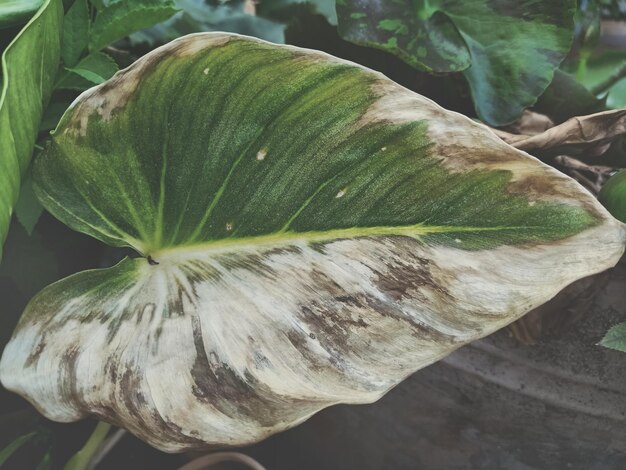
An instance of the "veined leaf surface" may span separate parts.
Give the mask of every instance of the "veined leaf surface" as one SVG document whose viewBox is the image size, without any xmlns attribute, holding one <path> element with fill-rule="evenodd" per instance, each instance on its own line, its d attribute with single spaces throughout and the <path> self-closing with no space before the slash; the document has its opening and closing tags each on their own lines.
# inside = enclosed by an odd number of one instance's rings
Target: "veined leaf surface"
<svg viewBox="0 0 626 470">
<path fill-rule="evenodd" d="M 61 27 L 63 19 L 63 6 L 60 0 L 45 0 L 35 15 L 9 45 L 2 55 L 2 76 L 0 96 L 0 259 L 2 255 L 2 245 L 6 237 L 13 209 L 19 195 L 20 181 L 29 165 L 43 111 L 51 92 L 60 57 Z"/>
<path fill-rule="evenodd" d="M 0 378 L 6 387 L 23 395 L 51 419 L 70 422 L 91 414 L 123 426 L 162 450 L 175 451 L 209 445 L 242 445 L 296 425 L 320 409 L 335 403 L 372 403 L 409 374 L 441 358 L 462 345 L 502 327 L 548 299 L 573 280 L 613 266 L 624 249 L 625 229 L 576 182 L 499 140 L 490 130 L 403 88 L 378 73 L 321 53 L 223 33 L 189 35 L 154 51 L 103 84 L 82 94 L 62 119 L 45 154 L 35 162 L 35 188 L 47 209 L 70 226 L 116 246 L 132 246 L 146 258 L 126 259 L 113 268 L 79 273 L 46 288 L 31 301 L 0 361 Z"/>
</svg>

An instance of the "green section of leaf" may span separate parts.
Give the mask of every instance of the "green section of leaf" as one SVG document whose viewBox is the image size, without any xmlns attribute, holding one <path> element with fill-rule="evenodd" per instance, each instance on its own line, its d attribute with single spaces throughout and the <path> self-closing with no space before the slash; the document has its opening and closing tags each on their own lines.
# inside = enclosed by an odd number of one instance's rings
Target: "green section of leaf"
<svg viewBox="0 0 626 470">
<path fill-rule="evenodd" d="M 596 98 L 589 90 L 575 79 L 572 75 L 557 69 L 552 82 L 538 100 L 534 107 L 536 111 L 547 115 L 557 123 L 561 123 L 574 116 L 581 116 L 602 111 L 606 109 L 605 100 Z"/>
<path fill-rule="evenodd" d="M 43 111 L 51 93 L 53 82 L 59 64 L 63 7 L 60 0 L 47 0 L 35 15 L 2 54 L 2 89 L 0 99 L 0 246 L 4 242 L 13 208 L 19 194 L 20 180 L 29 165 Z M 0 259 L 3 252 L 0 248 Z"/>
<path fill-rule="evenodd" d="M 4 449 L 0 450 L 0 467 L 5 464 L 8 459 L 18 450 L 37 435 L 33 432 L 19 437 L 12 442 L 7 446 Z"/>
<path fill-rule="evenodd" d="M 116 246 L 127 245 L 147 254 L 169 247 L 227 240 L 259 238 L 259 242 L 297 237 L 319 240 L 342 236 L 407 234 L 412 233 L 473 249 L 540 239 L 559 239 L 596 223 L 586 211 L 545 202 L 529 205 L 526 197 L 507 193 L 510 176 L 505 172 L 476 171 L 454 175 L 436 163 L 438 159 L 427 150 L 431 144 L 425 121 L 401 125 L 379 124 L 354 128 L 365 111 L 376 102 L 377 94 L 370 90 L 376 78 L 358 68 L 330 63 L 294 62 L 294 51 L 232 37 L 224 47 L 209 48 L 205 54 L 169 54 L 149 67 L 150 73 L 141 74 L 141 93 L 126 98 L 117 106 L 118 95 L 94 97 L 93 105 L 73 107 L 63 118 L 49 148 L 36 165 L 36 189 L 45 206 L 68 225 Z M 102 109 L 97 101 L 113 108 Z"/>
<path fill-rule="evenodd" d="M 151 26 L 165 20 L 177 12 L 173 2 L 161 0 L 135 0 L 131 1 L 121 1 L 112 3 L 98 13 L 92 27 L 90 35 L 90 50 L 95 52 L 134 32 Z"/>
<path fill-rule="evenodd" d="M 516 119 L 525 108 L 533 104 L 551 82 L 555 70 L 568 51 L 572 40 L 575 0 L 560 0 L 552 2 L 538 2 L 529 0 L 419 1 L 399 0 L 391 2 L 368 2 L 360 0 L 347 0 L 337 4 L 340 34 L 348 41 L 388 50 L 419 69 L 438 72 L 462 71 L 469 83 L 477 112 L 480 118 L 493 125 L 504 125 Z"/>
<path fill-rule="evenodd" d="M 20 25 L 26 23 L 41 6 L 44 0 L 3 0 L 0 4 L 0 29 L 12 26 Z"/>
<path fill-rule="evenodd" d="M 68 68 L 57 84 L 56 89 L 68 89 L 81 91 L 90 88 L 95 84 L 99 84 L 111 77 L 118 71 L 118 67 L 115 61 L 105 53 L 97 52 L 89 55 L 83 59 L 73 68 Z"/>
<path fill-rule="evenodd" d="M 67 97 L 56 97 L 53 95 L 49 104 L 46 108 L 40 124 L 39 131 L 42 132 L 46 132 L 54 129 L 57 125 L 60 119 L 71 103 L 71 100 L 68 100 Z"/>
<path fill-rule="evenodd" d="M 146 43 L 152 46 L 162 44 L 187 34 L 208 31 L 226 31 L 255 37 L 276 43 L 284 43 L 284 33 L 285 25 L 274 21 L 245 13 L 244 8 L 245 4 L 244 0 L 237 0 L 217 5 L 209 4 L 203 0 L 176 0 L 176 6 L 182 11 L 166 21 L 143 31 L 138 32 L 131 35 L 131 43 L 136 44 Z"/>
<path fill-rule="evenodd" d="M 604 185 L 599 195 L 600 202 L 610 211 L 613 216 L 625 223 L 626 223 L 626 170 L 622 170 L 611 177 Z"/>
<path fill-rule="evenodd" d="M 77 64 L 83 52 L 87 49 L 89 38 L 89 31 L 90 21 L 87 0 L 75 0 L 72 6 L 65 16 L 63 26 L 63 33 L 61 54 L 64 64 L 68 67 L 72 67 Z"/>
<path fill-rule="evenodd" d="M 34 193 L 32 179 L 30 170 L 24 178 L 23 178 L 19 197 L 15 207 L 15 214 L 18 220 L 30 237 L 32 234 L 35 226 L 43 211 L 43 207 Z"/>
<path fill-rule="evenodd" d="M 614 326 L 610 329 L 600 343 L 604 347 L 616 350 L 623 352 L 626 352 L 626 322 Z"/>
</svg>

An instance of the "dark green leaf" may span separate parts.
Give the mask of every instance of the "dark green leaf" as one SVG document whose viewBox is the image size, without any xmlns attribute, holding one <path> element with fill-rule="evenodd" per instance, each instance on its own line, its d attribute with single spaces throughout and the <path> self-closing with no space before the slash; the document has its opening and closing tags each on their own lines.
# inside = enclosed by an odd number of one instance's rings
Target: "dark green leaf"
<svg viewBox="0 0 626 470">
<path fill-rule="evenodd" d="M 95 52 L 134 32 L 151 26 L 167 19 L 177 12 L 174 3 L 168 0 L 134 0 L 130 1 L 120 1 L 110 4 L 104 9 L 98 12 L 90 33 L 90 49 Z"/>
<path fill-rule="evenodd" d="M 61 56 L 66 67 L 72 67 L 77 64 L 82 54 L 87 49 L 89 38 L 89 29 L 90 21 L 87 0 L 75 0 L 72 6 L 64 17 Z"/>
<path fill-rule="evenodd" d="M 601 345 L 605 347 L 623 352 L 626 352 L 626 322 L 614 326 L 610 329 L 600 343 Z"/>
<path fill-rule="evenodd" d="M 626 223 L 626 168 L 611 177 L 604 185 L 599 195 L 599 200 L 611 213 L 616 218 Z"/>
<path fill-rule="evenodd" d="M 535 110 L 548 116 L 557 124 L 563 122 L 572 117 L 577 116 L 581 116 L 602 111 L 606 109 L 605 100 L 596 98 L 587 88 L 576 80 L 572 75 L 557 69 L 552 82 L 538 100 L 534 107 Z"/>
<path fill-rule="evenodd" d="M 46 0 L 36 14 L 5 50 L 2 57 L 2 89 L 0 97 L 0 259 L 2 254 L 1 246 L 6 236 L 13 208 L 19 196 L 20 179 L 28 167 L 39 129 L 40 120 L 52 90 L 54 78 L 57 72 L 60 55 L 63 8 L 60 0 Z"/>
<path fill-rule="evenodd" d="M 568 52 L 572 40 L 575 0 L 558 0 L 547 2 L 539 2 L 532 0 L 451 0 L 438 2 L 401 0 L 383 2 L 379 0 L 339 0 L 337 4 L 340 34 L 346 39 L 356 43 L 387 49 L 418 68 L 442 72 L 449 72 L 462 70 L 469 83 L 477 113 L 481 119 L 493 125 L 503 125 L 514 121 L 525 108 L 533 104 L 551 82 L 555 70 Z"/>
<path fill-rule="evenodd" d="M 7 446 L 4 449 L 0 450 L 0 467 L 20 448 L 36 436 L 36 432 L 34 432 L 20 436 L 16 439 Z"/>
<path fill-rule="evenodd" d="M 15 207 L 15 214 L 18 220 L 30 237 L 32 234 L 34 229 L 43 211 L 43 207 L 37 198 L 33 190 L 31 174 L 29 170 L 25 177 L 23 178 L 20 193 L 20 195 Z"/>
</svg>

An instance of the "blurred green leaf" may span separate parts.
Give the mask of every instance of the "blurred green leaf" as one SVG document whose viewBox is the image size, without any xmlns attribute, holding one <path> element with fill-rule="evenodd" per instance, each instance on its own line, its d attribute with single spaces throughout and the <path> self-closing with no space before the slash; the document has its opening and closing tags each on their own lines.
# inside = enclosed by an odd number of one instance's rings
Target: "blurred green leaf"
<svg viewBox="0 0 626 470">
<path fill-rule="evenodd" d="M 178 11 L 173 2 L 169 0 L 130 0 L 111 3 L 98 13 L 91 29 L 89 46 L 91 51 L 98 51 L 118 40 L 123 38 L 136 31 L 146 28 L 163 21 L 170 17 Z"/>
<path fill-rule="evenodd" d="M 65 111 L 72 102 L 65 97 L 56 97 L 53 94 L 51 101 L 47 107 L 40 123 L 39 132 L 47 132 L 54 129 Z"/>
<path fill-rule="evenodd" d="M 419 69 L 440 72 L 462 71 L 469 83 L 476 110 L 481 119 L 492 125 L 505 125 L 515 120 L 526 107 L 533 105 L 552 80 L 555 70 L 569 51 L 573 36 L 575 0 L 556 0 L 548 2 L 529 0 L 418 1 L 408 0 L 381 1 L 339 0 L 337 6 L 340 35 L 345 39 L 358 44 L 385 49 Z"/>
<path fill-rule="evenodd" d="M 63 6 L 61 0 L 46 0 L 36 14 L 14 39 L 4 52 L 2 59 L 2 88 L 0 98 L 0 259 L 2 255 L 1 246 L 8 230 L 12 212 L 19 195 L 20 180 L 28 168 L 39 129 L 40 120 L 51 93 L 60 58 Z"/>
<path fill-rule="evenodd" d="M 2 467 L 7 460 L 20 448 L 36 436 L 36 432 L 31 432 L 33 433 L 26 434 L 19 437 L 9 444 L 4 449 L 0 450 L 0 467 Z"/>
<path fill-rule="evenodd" d="M 609 211 L 616 218 L 626 223 L 626 169 L 623 169 L 608 179 L 608 180 L 604 185 L 598 196 L 600 201 Z"/>
<path fill-rule="evenodd" d="M 285 25 L 278 22 L 245 13 L 243 0 L 235 0 L 214 5 L 208 3 L 203 0 L 177 0 L 176 5 L 181 11 L 168 20 L 143 31 L 131 35 L 131 43 L 136 45 L 144 43 L 152 46 L 165 43 L 183 35 L 197 32 L 214 31 L 223 31 L 237 33 L 257 37 L 275 43 L 284 43 L 284 35 Z"/>
<path fill-rule="evenodd" d="M 604 82 L 607 83 L 613 82 L 610 86 L 606 87 L 602 90 L 598 90 L 600 95 L 606 95 L 606 103 L 609 108 L 620 108 L 626 106 L 626 74 L 623 73 L 619 74 L 620 70 L 626 67 L 626 51 L 622 50 L 608 50 L 593 55 L 588 59 L 586 70 L 578 77 L 581 82 L 590 89 L 596 88 Z M 614 76 L 616 80 L 608 80 Z"/>
<path fill-rule="evenodd" d="M 264 17 L 283 19 L 283 12 L 288 11 L 290 7 L 307 5 L 311 7 L 313 13 L 317 13 L 323 15 L 331 25 L 337 25 L 337 15 L 335 5 L 335 0 L 263 0 L 257 4 L 257 15 Z"/>
<path fill-rule="evenodd" d="M 76 0 L 65 16 L 63 26 L 63 33 L 61 53 L 62 59 L 66 66 L 71 67 L 77 64 L 82 54 L 87 49 L 89 38 L 89 29 L 90 21 L 87 0 Z"/>
<path fill-rule="evenodd" d="M 533 108 L 537 111 L 548 116 L 557 124 L 563 122 L 572 117 L 595 113 L 606 109 L 605 100 L 596 98 L 587 88 L 580 83 L 571 75 L 557 68 L 553 80 L 545 91 L 540 97 Z"/>
<path fill-rule="evenodd" d="M 623 352 L 626 352 L 626 322 L 614 326 L 610 329 L 599 344 L 605 347 Z"/>
<path fill-rule="evenodd" d="M 43 211 L 43 207 L 35 195 L 32 184 L 32 178 L 30 169 L 24 178 L 23 177 L 20 193 L 20 195 L 15 207 L 15 214 L 18 220 L 29 236 L 32 235 L 35 226 Z"/>
<path fill-rule="evenodd" d="M 44 0 L 2 0 L 0 3 L 0 29 L 12 26 L 20 25 L 26 23 L 40 7 Z"/>
</svg>

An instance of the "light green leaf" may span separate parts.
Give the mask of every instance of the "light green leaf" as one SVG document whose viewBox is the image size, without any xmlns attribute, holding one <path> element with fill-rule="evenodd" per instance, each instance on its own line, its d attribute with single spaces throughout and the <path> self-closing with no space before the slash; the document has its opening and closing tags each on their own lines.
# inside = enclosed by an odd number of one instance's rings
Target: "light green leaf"
<svg viewBox="0 0 626 470">
<path fill-rule="evenodd" d="M 66 69 L 66 74 L 62 76 L 56 87 L 60 89 L 86 90 L 95 84 L 99 84 L 111 77 L 118 71 L 118 67 L 115 61 L 105 53 L 97 52 L 89 55 L 82 60 L 73 68 Z"/>
<path fill-rule="evenodd" d="M 609 178 L 600 191 L 599 198 L 600 202 L 618 219 L 626 223 L 626 169 L 623 169 L 616 174 Z"/>
<path fill-rule="evenodd" d="M 599 96 L 606 96 L 607 105 L 611 108 L 621 108 L 626 106 L 626 64 L 626 53 L 622 50 L 610 50 L 596 54 L 589 58 L 586 68 L 579 78 L 582 83 L 589 88 L 592 89 L 606 83 L 611 85 L 599 91 Z"/>
<path fill-rule="evenodd" d="M 6 236 L 12 212 L 19 195 L 20 180 L 29 165 L 43 111 L 51 93 L 54 77 L 57 71 L 60 54 L 61 31 L 63 10 L 62 2 L 58 0 L 47 0 L 2 54 L 2 88 L 0 98 L 0 259 L 2 255 L 2 245 Z"/>
<path fill-rule="evenodd" d="M 498 329 L 554 296 L 566 284 L 614 265 L 624 251 L 625 228 L 573 180 L 502 142 L 487 127 L 445 110 L 366 68 L 317 52 L 221 33 L 189 35 L 153 51 L 107 82 L 82 95 L 63 117 L 48 148 L 35 164 L 36 192 L 47 209 L 68 225 L 114 246 L 131 246 L 146 258 L 126 259 L 113 268 L 82 272 L 49 286 L 31 301 L 0 361 L 0 379 L 6 388 L 28 397 L 48 418 L 66 422 L 92 415 L 120 424 L 162 450 L 173 451 L 216 445 L 245 445 L 300 423 L 320 409 L 338 403 L 374 402 L 409 374 L 437 360 L 466 343 Z"/>
<path fill-rule="evenodd" d="M 469 83 L 477 113 L 481 119 L 493 125 L 503 125 L 514 121 L 525 108 L 533 104 L 550 83 L 555 70 L 570 49 L 573 33 L 573 18 L 576 4 L 575 0 L 559 0 L 547 2 L 538 2 L 534 0 L 436 0 L 424 1 L 400 0 L 383 2 L 378 0 L 346 0 L 337 3 L 340 35 L 345 39 L 360 44 L 388 50 L 419 69 L 438 72 L 462 71 Z"/>
<path fill-rule="evenodd" d="M 18 450 L 29 441 L 36 436 L 36 431 L 28 434 L 20 436 L 0 451 L 0 467 Z"/>
<path fill-rule="evenodd" d="M 44 0 L 3 0 L 0 3 L 0 29 L 3 28 L 19 25 L 26 23 L 41 6 Z"/>
<path fill-rule="evenodd" d="M 64 63 L 68 67 L 72 67 L 77 64 L 83 52 L 87 49 L 89 38 L 89 29 L 90 21 L 87 0 L 75 0 L 64 19 L 61 55 Z"/>
<path fill-rule="evenodd" d="M 172 1 L 156 0 L 135 0 L 131 1 L 122 1 L 111 3 L 104 9 L 98 12 L 90 34 L 90 50 L 96 52 L 134 32 L 151 26 L 167 19 L 178 11 Z"/>
<path fill-rule="evenodd" d="M 43 211 L 43 207 L 35 195 L 32 185 L 32 180 L 30 170 L 23 179 L 19 197 L 14 210 L 17 219 L 29 235 L 32 235 L 34 229 Z"/>
<path fill-rule="evenodd" d="M 623 352 L 626 352 L 626 323 L 621 323 L 616 325 L 609 329 L 607 333 L 600 343 L 601 345 L 605 347 Z"/>
</svg>

